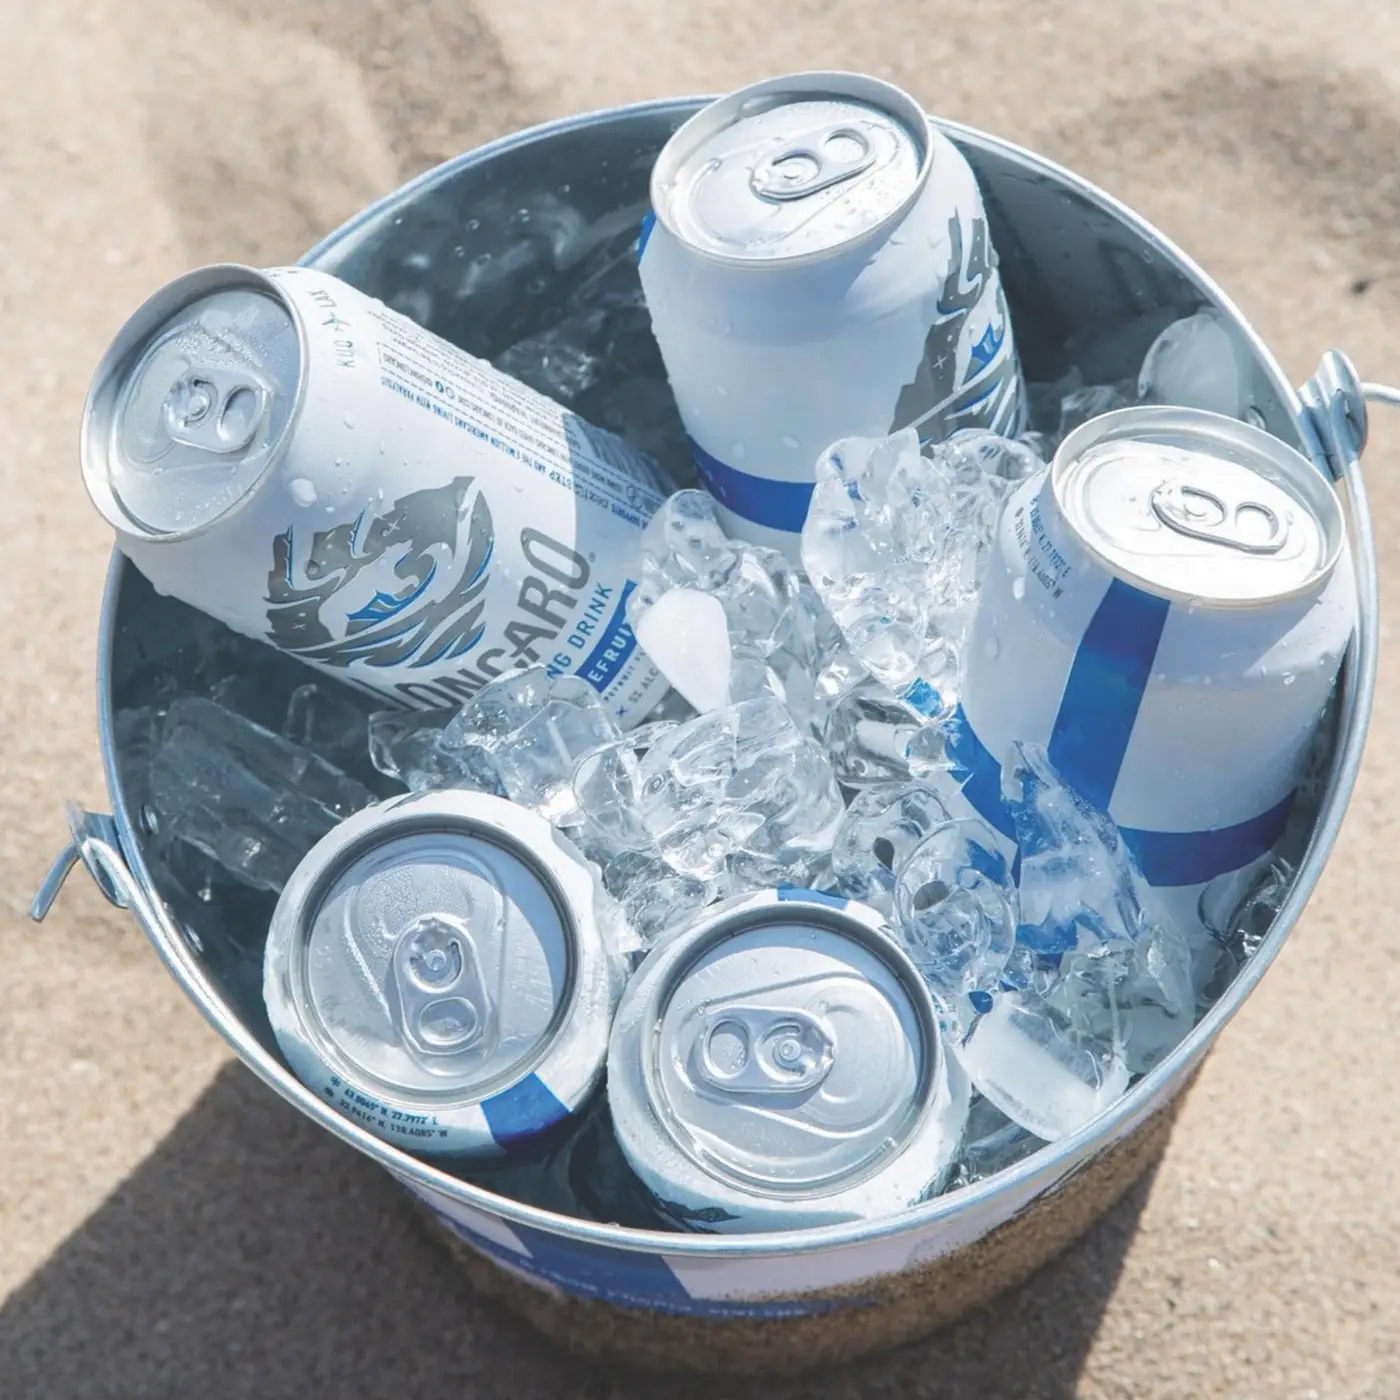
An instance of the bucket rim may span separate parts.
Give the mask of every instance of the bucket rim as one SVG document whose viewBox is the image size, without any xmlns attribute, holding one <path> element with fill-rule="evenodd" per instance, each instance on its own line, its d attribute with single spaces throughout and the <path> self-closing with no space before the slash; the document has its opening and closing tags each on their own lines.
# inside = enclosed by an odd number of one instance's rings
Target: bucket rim
<svg viewBox="0 0 1400 1400">
<path fill-rule="evenodd" d="M 1376 679 L 1378 588 L 1370 519 L 1359 472 L 1347 471 L 1352 561 L 1358 584 L 1358 624 L 1341 674 L 1337 748 L 1311 840 L 1266 941 L 1240 971 L 1226 993 L 1163 1061 L 1092 1122 L 987 1179 L 885 1218 L 857 1220 L 803 1230 L 723 1235 L 647 1231 L 568 1217 L 502 1197 L 451 1175 L 382 1141 L 326 1106 L 264 1047 L 218 993 L 158 898 L 137 907 L 144 930 L 170 973 L 221 1037 L 265 1084 L 328 1131 L 374 1160 L 403 1185 L 425 1190 L 496 1218 L 581 1244 L 628 1252 L 708 1259 L 769 1258 L 860 1246 L 920 1231 L 990 1206 L 989 1229 L 1015 1211 L 996 1214 L 996 1203 L 1008 1197 L 1025 1205 L 1127 1134 L 1172 1097 L 1267 971 L 1310 899 L 1338 836 L 1357 778 Z M 1247 318 L 1190 256 L 1127 205 L 1051 159 L 962 123 L 930 117 L 950 139 L 1046 174 L 1129 226 L 1191 279 L 1204 296 L 1230 317 L 1272 382 L 1299 433 L 1299 443 L 1331 480 L 1333 467 L 1319 456 L 1298 394 Z M 338 250 L 381 214 L 456 172 L 535 142 L 632 117 L 692 115 L 712 97 L 692 96 L 641 101 L 551 120 L 498 138 L 429 169 L 357 213 L 304 254 L 302 264 L 316 264 Z M 101 757 L 121 852 L 137 885 L 146 892 L 155 889 L 127 806 L 117 766 L 111 683 L 121 585 L 127 562 L 114 547 L 104 589 L 98 641 L 97 704 Z"/>
</svg>

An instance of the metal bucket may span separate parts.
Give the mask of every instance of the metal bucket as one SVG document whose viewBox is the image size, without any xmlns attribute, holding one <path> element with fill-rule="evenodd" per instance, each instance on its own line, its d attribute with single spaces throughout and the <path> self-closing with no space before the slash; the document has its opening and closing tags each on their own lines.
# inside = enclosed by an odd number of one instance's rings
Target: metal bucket
<svg viewBox="0 0 1400 1400">
<path fill-rule="evenodd" d="M 114 727 L 114 711 L 135 702 L 164 657 L 214 623 L 155 592 L 115 554 L 104 598 L 99 661 L 99 725 L 112 817 L 69 810 L 73 838 L 34 901 L 41 919 L 67 871 L 80 857 L 109 898 L 133 912 L 180 985 L 250 1068 L 304 1113 L 384 1166 L 449 1229 L 475 1279 L 578 1352 L 659 1368 L 784 1369 L 848 1359 L 925 1333 L 1027 1276 L 1099 1218 L 1164 1148 L 1178 1103 L 1216 1037 L 1255 986 L 1298 919 L 1335 840 L 1356 777 L 1375 684 L 1377 584 L 1368 513 L 1358 463 L 1366 432 L 1365 394 L 1344 357 L 1330 351 L 1315 377 L 1295 394 L 1264 345 L 1210 279 L 1156 231 L 1094 187 L 1035 155 L 967 128 L 945 127 L 970 160 L 983 187 L 1028 378 L 1053 380 L 1082 349 L 1092 327 L 1123 326 L 1098 353 L 1132 365 L 1167 321 L 1210 303 L 1229 316 L 1252 366 L 1252 401 L 1262 423 L 1338 481 L 1348 509 L 1362 620 L 1342 677 L 1329 782 L 1296 883 L 1263 947 L 1179 1048 L 1096 1122 L 994 1177 L 891 1219 L 781 1235 L 720 1236 L 650 1233 L 567 1218 L 500 1198 L 403 1154 L 337 1114 L 293 1078 L 278 1056 L 260 1001 L 258 911 L 177 918 L 150 877 L 139 810 Z M 493 354 L 529 332 L 530 268 L 500 286 L 467 273 L 486 222 L 507 220 L 557 194 L 623 233 L 642 217 L 653 156 L 699 100 L 645 104 L 572 119 L 518 134 L 447 163 L 370 208 L 307 255 L 306 261 L 334 272 L 478 353 Z M 1121 378 L 1121 368 L 1086 364 L 1088 378 Z M 285 661 L 286 692 L 308 676 Z"/>
</svg>

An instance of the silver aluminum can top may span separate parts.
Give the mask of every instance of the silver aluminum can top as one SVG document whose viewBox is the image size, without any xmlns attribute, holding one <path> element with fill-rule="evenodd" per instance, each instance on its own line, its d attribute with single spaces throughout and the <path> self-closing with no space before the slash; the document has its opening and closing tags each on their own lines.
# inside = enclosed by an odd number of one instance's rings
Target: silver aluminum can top
<svg viewBox="0 0 1400 1400">
<path fill-rule="evenodd" d="M 245 500 L 277 458 L 296 411 L 303 372 L 303 341 L 296 321 L 272 283 L 254 270 L 233 265 L 216 265 L 183 275 L 154 295 L 124 325 L 98 367 L 85 404 L 80 454 L 85 484 L 97 508 L 120 532 L 150 537 L 182 537 L 204 527 Z"/>
<path fill-rule="evenodd" d="M 1052 464 L 1050 480 L 1058 509 L 1081 541 L 1114 575 L 1155 595 L 1221 607 L 1254 607 L 1319 591 L 1334 567 L 1344 544 L 1344 523 L 1336 493 L 1315 466 L 1274 436 L 1235 419 L 1195 409 L 1147 406 L 1120 410 L 1092 420 L 1066 437 Z"/>
<path fill-rule="evenodd" d="M 652 173 L 652 201 L 658 219 L 682 243 L 711 259 L 762 265 L 820 258 L 888 229 L 906 212 L 928 180 L 933 155 L 925 115 L 914 99 L 890 83 L 848 73 L 809 73 L 764 81 L 719 99 L 682 125 L 662 150 Z"/>
<path fill-rule="evenodd" d="M 940 1043 L 932 1001 L 914 966 L 893 942 L 876 912 L 801 890 L 739 900 L 657 949 L 650 973 L 631 984 L 646 989 L 640 1074 L 648 1105 L 682 1153 L 706 1172 L 746 1193 L 787 1198 L 831 1195 L 874 1175 L 904 1150 L 921 1125 L 942 1073 Z"/>
<path fill-rule="evenodd" d="M 483 1101 L 531 1073 L 555 1048 L 574 1008 L 576 987 L 589 982 L 604 945 L 594 923 L 592 879 L 579 858 L 563 850 L 542 818 L 502 799 L 468 792 L 445 792 L 400 799 L 357 815 L 330 832 L 301 863 L 279 901 L 269 936 L 269 956 L 284 972 L 299 1039 L 308 1041 L 325 1067 L 373 1096 L 418 1105 L 452 1106 Z"/>
</svg>

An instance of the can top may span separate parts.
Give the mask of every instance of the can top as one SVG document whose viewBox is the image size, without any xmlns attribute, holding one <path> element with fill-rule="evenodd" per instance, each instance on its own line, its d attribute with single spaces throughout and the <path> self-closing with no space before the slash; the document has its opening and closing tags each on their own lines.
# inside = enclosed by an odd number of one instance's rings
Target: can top
<svg viewBox="0 0 1400 1400">
<path fill-rule="evenodd" d="M 372 1094 L 427 1104 L 473 1104 L 524 1078 L 544 1059 L 572 1010 L 578 976 L 580 921 L 592 919 L 592 884 L 582 864 L 559 849 L 544 819 L 499 798 L 452 791 L 404 799 L 356 815 L 321 841 L 298 867 L 279 902 L 269 938 L 290 947 L 287 964 L 292 1004 L 307 1036 L 331 1072 Z"/>
<path fill-rule="evenodd" d="M 643 1019 L 642 1075 L 647 1096 L 677 1147 L 709 1173 L 752 1193 L 782 1198 L 831 1194 L 874 1174 L 902 1151 L 925 1117 L 940 1070 L 940 1044 L 930 995 L 874 910 L 802 891 L 782 891 L 737 901 L 671 942 L 663 955 L 672 964 L 653 985 Z"/>
<path fill-rule="evenodd" d="M 657 218 L 683 244 L 714 260 L 754 265 L 815 259 L 862 241 L 891 225 L 912 203 L 929 178 L 932 153 L 925 114 L 913 98 L 889 83 L 849 73 L 808 73 L 767 80 L 715 101 L 689 120 L 669 140 L 655 163 L 650 188 Z"/>
<path fill-rule="evenodd" d="M 1315 592 L 1332 572 L 1344 543 L 1344 523 L 1335 491 L 1313 464 L 1269 433 L 1228 417 L 1195 409 L 1147 406 L 1120 410 L 1089 421 L 1064 439 L 1050 470 L 1057 506 L 1085 545 L 1119 577 L 1157 595 L 1224 607 L 1249 607 Z"/>
<path fill-rule="evenodd" d="M 299 326 L 273 284 L 259 272 L 234 265 L 217 265 L 185 274 L 154 295 L 126 322 L 99 365 L 85 404 L 81 444 L 82 469 L 89 494 L 103 515 L 121 532 L 159 538 L 184 537 L 211 523 L 245 500 L 278 456 L 296 411 L 303 372 L 303 347 Z"/>
</svg>

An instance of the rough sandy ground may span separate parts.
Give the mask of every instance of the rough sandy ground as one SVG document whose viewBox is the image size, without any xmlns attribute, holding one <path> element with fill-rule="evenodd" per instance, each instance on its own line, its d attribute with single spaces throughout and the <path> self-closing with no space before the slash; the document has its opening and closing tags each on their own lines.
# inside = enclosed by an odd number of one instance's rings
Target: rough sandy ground
<svg viewBox="0 0 1400 1400">
<path fill-rule="evenodd" d="M 1344 346 L 1369 377 L 1400 381 L 1400 9 L 1391 0 L 981 1 L 920 0 L 458 0 L 454 3 L 156 0 L 3 0 L 0 11 L 0 500 L 4 502 L 0 733 L 0 1391 L 5 1396 L 633 1396 L 652 1388 L 563 1360 L 467 1289 L 389 1183 L 254 1084 L 184 1001 L 132 923 L 76 877 L 42 930 L 23 918 L 28 897 L 62 838 L 61 797 L 105 806 L 91 716 L 94 633 L 110 538 L 80 491 L 73 444 L 82 395 L 94 361 L 125 314 L 165 277 L 214 258 L 287 261 L 363 203 L 425 166 L 496 133 L 552 115 L 652 95 L 713 90 L 804 65 L 867 68 L 906 84 L 933 109 L 1041 149 L 1087 174 L 1155 220 L 1213 271 L 1300 381 L 1326 346 Z M 676 1395 L 1177 1398 L 1391 1400 L 1400 1393 L 1400 1202 L 1394 1009 L 1400 999 L 1392 862 L 1400 708 L 1394 653 L 1386 649 L 1367 764 L 1336 855 L 1301 927 L 1204 1070 L 1161 1169 L 1063 1261 L 946 1335 L 850 1374 L 786 1385 L 673 1388 Z M 1369 470 L 1386 607 L 1397 584 L 1397 423 L 1379 412 Z"/>
</svg>

